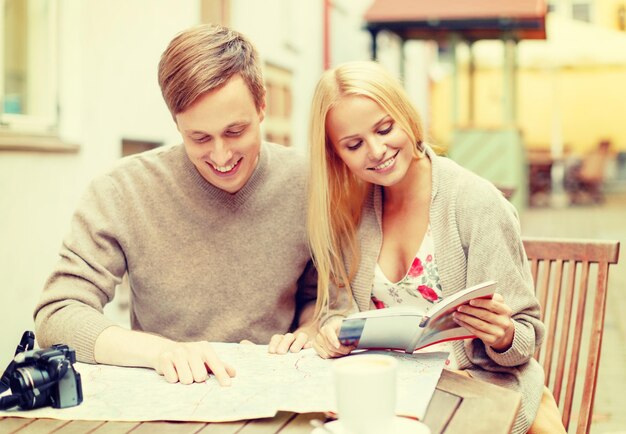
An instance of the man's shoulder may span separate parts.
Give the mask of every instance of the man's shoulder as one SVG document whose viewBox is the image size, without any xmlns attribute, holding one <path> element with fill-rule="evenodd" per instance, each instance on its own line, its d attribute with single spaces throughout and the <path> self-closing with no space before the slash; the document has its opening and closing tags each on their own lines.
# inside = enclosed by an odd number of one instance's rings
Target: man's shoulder
<svg viewBox="0 0 626 434">
<path fill-rule="evenodd" d="M 180 153 L 184 151 L 181 145 L 169 145 L 158 147 L 150 150 L 123 157 L 117 161 L 107 173 L 108 176 L 115 178 L 129 176 L 139 176 L 152 174 L 164 170 L 169 170 L 174 164 L 178 164 L 181 160 Z"/>
<path fill-rule="evenodd" d="M 264 142 L 263 144 L 266 148 L 268 153 L 270 165 L 272 166 L 272 171 L 282 171 L 286 173 L 300 173 L 304 175 L 307 173 L 308 169 L 307 158 L 303 151 L 300 151 L 290 147 L 270 142 Z"/>
</svg>

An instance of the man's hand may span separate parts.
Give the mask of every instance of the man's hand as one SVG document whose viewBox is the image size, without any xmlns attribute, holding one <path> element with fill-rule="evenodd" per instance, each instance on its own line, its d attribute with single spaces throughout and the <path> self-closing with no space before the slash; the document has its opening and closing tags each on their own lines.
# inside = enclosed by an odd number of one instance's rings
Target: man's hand
<svg viewBox="0 0 626 434">
<path fill-rule="evenodd" d="M 206 341 L 181 343 L 150 333 L 128 330 L 115 325 L 105 329 L 96 340 L 94 348 L 94 357 L 96 362 L 110 365 L 152 368 L 165 377 L 167 381 L 172 383 L 179 382 L 186 384 L 205 381 L 210 373 L 214 374 L 220 385 L 225 386 L 231 384 L 231 378 L 235 376 L 235 370 L 220 360 L 210 344 Z"/>
<path fill-rule="evenodd" d="M 179 343 L 181 342 L 173 342 L 171 346 L 165 348 L 159 355 L 153 367 L 159 374 L 163 375 L 168 382 L 173 383 L 179 382 L 183 384 L 188 384 L 205 381 L 212 372 L 221 386 L 229 386 L 231 383 L 231 378 L 236 375 L 235 369 L 220 360 L 210 344 L 206 341 Z"/>
<path fill-rule="evenodd" d="M 313 342 L 313 346 L 317 353 L 324 359 L 344 356 L 350 353 L 355 348 L 352 346 L 345 346 L 341 344 L 338 338 L 339 330 L 342 322 L 342 318 L 333 318 L 324 326 L 323 326 Z"/>
</svg>

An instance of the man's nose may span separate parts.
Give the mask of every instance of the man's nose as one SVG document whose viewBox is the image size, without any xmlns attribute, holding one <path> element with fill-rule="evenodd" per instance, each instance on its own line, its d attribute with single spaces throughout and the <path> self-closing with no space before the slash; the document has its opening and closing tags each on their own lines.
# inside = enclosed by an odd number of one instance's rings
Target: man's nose
<svg viewBox="0 0 626 434">
<path fill-rule="evenodd" d="M 210 157 L 214 164 L 221 166 L 225 166 L 229 164 L 231 159 L 233 155 L 229 145 L 222 140 L 218 139 L 214 140 L 214 145 L 210 153 Z"/>
</svg>

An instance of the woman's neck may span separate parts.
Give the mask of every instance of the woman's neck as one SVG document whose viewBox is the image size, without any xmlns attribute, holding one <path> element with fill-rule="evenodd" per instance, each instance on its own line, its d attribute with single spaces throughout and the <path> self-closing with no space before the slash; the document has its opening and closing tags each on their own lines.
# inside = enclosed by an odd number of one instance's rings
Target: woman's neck
<svg viewBox="0 0 626 434">
<path fill-rule="evenodd" d="M 410 165 L 404 178 L 398 183 L 389 187 L 384 187 L 384 208 L 399 209 L 410 208 L 419 203 L 423 203 L 425 199 L 429 201 L 431 192 L 431 163 L 429 157 L 425 156 L 418 159 L 414 159 Z"/>
</svg>

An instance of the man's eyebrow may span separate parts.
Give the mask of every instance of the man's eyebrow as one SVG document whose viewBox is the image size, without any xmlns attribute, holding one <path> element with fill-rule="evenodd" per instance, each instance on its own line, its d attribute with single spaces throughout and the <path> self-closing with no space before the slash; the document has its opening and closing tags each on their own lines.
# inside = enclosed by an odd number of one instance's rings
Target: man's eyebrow
<svg viewBox="0 0 626 434">
<path fill-rule="evenodd" d="M 226 129 L 239 126 L 245 126 L 249 124 L 250 122 L 246 120 L 240 120 L 242 121 L 237 121 L 233 122 L 225 127 L 225 129 Z"/>
<path fill-rule="evenodd" d="M 226 130 L 230 128 L 242 126 L 246 126 L 250 124 L 250 122 L 246 120 L 242 120 L 240 121 L 236 121 L 229 124 L 222 129 Z M 206 132 L 206 131 L 201 130 L 187 129 L 189 130 L 184 130 L 185 133 L 191 135 L 203 134 L 204 135 L 211 135 Z"/>
</svg>

